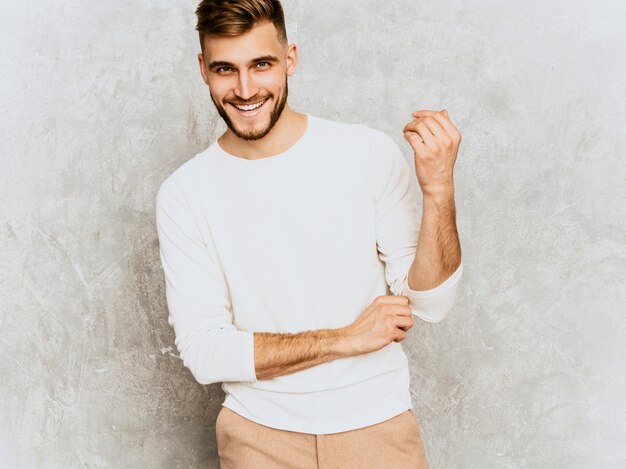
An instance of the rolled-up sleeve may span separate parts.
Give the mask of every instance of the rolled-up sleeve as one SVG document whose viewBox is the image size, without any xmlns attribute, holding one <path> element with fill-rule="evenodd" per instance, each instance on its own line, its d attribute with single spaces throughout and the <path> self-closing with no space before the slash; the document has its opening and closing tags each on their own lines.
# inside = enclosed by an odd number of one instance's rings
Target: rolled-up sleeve
<svg viewBox="0 0 626 469">
<path fill-rule="evenodd" d="M 374 131 L 370 148 L 372 152 L 373 168 L 372 180 L 375 215 L 377 247 L 380 259 L 384 262 L 386 280 L 392 294 L 407 296 L 414 315 L 428 322 L 440 322 L 452 308 L 455 302 L 463 269 L 462 262 L 455 272 L 441 284 L 429 290 L 423 291 L 411 290 L 408 285 L 408 274 L 415 256 L 420 225 L 417 190 L 414 173 L 396 143 L 386 134 L 380 131 Z"/>
<path fill-rule="evenodd" d="M 238 330 L 233 323 L 229 298 L 213 246 L 205 242 L 207 235 L 202 236 L 189 206 L 176 182 L 169 177 L 160 186 L 156 200 L 156 222 L 161 260 L 165 277 L 167 306 L 169 311 L 168 322 L 175 330 L 175 343 L 183 363 L 200 384 L 234 381 L 257 382 L 254 364 L 254 332 Z"/>
</svg>

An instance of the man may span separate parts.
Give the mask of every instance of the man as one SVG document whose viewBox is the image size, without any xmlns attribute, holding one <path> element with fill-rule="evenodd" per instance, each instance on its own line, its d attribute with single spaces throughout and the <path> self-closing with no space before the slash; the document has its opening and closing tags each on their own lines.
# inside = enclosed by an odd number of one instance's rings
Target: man
<svg viewBox="0 0 626 469">
<path fill-rule="evenodd" d="M 417 111 L 402 132 L 414 151 L 416 177 L 423 194 L 422 222 L 418 221 L 418 200 L 408 165 L 396 143 L 384 133 L 364 125 L 341 123 L 294 111 L 287 102 L 288 78 L 295 73 L 299 54 L 295 44 L 288 44 L 281 5 L 277 0 L 203 0 L 196 9 L 201 48 L 198 58 L 201 75 L 228 130 L 207 148 L 174 171 L 159 187 L 156 210 L 161 259 L 165 273 L 169 320 L 182 361 L 200 384 L 221 382 L 226 397 L 215 424 L 221 468 L 428 468 L 418 423 L 412 411 L 408 362 L 400 344 L 413 324 L 413 315 L 427 322 L 440 322 L 453 305 L 462 270 L 460 246 L 455 224 L 453 170 L 461 137 L 445 111 Z"/>
</svg>

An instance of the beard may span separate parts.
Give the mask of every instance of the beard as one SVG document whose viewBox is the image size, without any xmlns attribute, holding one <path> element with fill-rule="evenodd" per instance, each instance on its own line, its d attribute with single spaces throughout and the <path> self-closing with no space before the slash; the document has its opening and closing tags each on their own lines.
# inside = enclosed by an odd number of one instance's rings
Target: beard
<svg viewBox="0 0 626 469">
<path fill-rule="evenodd" d="M 284 93 L 283 91 L 275 103 L 270 113 L 270 120 L 266 127 L 259 129 L 240 129 L 235 126 L 229 117 L 224 107 L 215 100 L 212 94 L 210 94 L 212 100 L 219 114 L 225 122 L 229 129 L 238 137 L 244 140 L 252 141 L 253 140 L 258 140 L 266 136 L 274 126 L 280 117 L 287 101 L 288 91 L 287 75 L 285 78 Z M 268 94 L 264 99 L 274 98 L 274 95 Z M 256 99 L 249 101 L 260 101 Z"/>
</svg>

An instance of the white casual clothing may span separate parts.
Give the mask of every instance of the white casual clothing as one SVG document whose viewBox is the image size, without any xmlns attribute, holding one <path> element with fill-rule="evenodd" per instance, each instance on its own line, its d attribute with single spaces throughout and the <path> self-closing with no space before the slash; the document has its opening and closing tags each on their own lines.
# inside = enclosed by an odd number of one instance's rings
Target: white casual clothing
<svg viewBox="0 0 626 469">
<path fill-rule="evenodd" d="M 420 224 L 417 193 L 413 183 L 414 175 L 397 144 L 385 133 L 360 124 L 341 123 L 309 115 L 306 132 L 289 150 L 274 156 L 250 160 L 224 152 L 217 141 L 174 171 L 159 187 L 156 210 L 161 259 L 165 275 L 169 322 L 175 331 L 175 342 L 183 362 L 200 384 L 221 383 L 226 396 L 223 405 L 253 421 L 274 428 L 317 434 L 335 433 L 378 423 L 412 408 L 408 362 L 400 343 L 393 342 L 377 351 L 358 356 L 342 358 L 268 380 L 256 380 L 252 332 L 294 333 L 308 330 L 344 327 L 352 323 L 379 294 L 408 295 L 414 315 L 428 322 L 440 322 L 453 305 L 462 271 L 462 264 L 445 282 L 430 291 L 409 290 L 406 279 L 415 254 Z"/>
</svg>

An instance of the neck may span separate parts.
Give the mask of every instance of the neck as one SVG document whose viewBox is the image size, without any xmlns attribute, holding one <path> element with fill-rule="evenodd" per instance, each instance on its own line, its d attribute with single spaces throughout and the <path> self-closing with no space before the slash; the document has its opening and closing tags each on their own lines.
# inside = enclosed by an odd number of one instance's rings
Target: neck
<svg viewBox="0 0 626 469">
<path fill-rule="evenodd" d="M 306 130 L 307 122 L 307 118 L 305 114 L 299 113 L 294 111 L 286 104 L 281 115 L 274 126 L 266 136 L 261 139 L 249 141 L 239 138 L 229 129 L 218 139 L 220 146 L 226 151 L 237 156 L 250 160 L 268 157 L 287 151 L 292 145 L 296 143 Z"/>
</svg>

